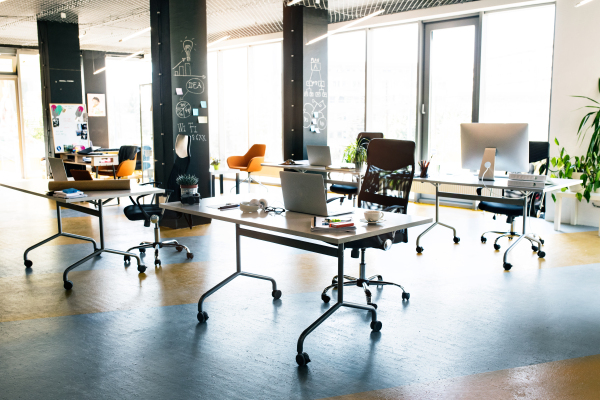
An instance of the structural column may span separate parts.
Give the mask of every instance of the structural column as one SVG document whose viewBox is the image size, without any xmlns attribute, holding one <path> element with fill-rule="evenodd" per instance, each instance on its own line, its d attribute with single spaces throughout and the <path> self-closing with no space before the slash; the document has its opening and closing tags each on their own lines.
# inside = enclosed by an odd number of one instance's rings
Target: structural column
<svg viewBox="0 0 600 400">
<path fill-rule="evenodd" d="M 328 14 L 327 10 L 301 6 L 284 6 L 283 21 L 283 136 L 284 158 L 299 160 L 307 158 L 306 151 L 306 145 L 327 145 L 328 90 L 327 67 L 327 37 L 307 46 L 308 42 L 327 33 L 328 21 Z"/>
<path fill-rule="evenodd" d="M 106 73 L 102 73 L 94 74 L 95 71 L 105 67 L 105 61 L 106 53 L 101 51 L 93 51 L 85 50 L 80 53 L 82 53 L 84 77 L 84 85 L 86 97 L 83 101 L 87 101 L 87 94 L 106 94 Z M 100 146 L 104 148 L 109 148 L 108 115 L 109 110 L 106 106 L 106 116 L 92 116 L 88 115 L 88 129 L 91 140 L 94 146 Z M 90 104 L 87 104 L 87 110 L 90 110 Z"/>
</svg>

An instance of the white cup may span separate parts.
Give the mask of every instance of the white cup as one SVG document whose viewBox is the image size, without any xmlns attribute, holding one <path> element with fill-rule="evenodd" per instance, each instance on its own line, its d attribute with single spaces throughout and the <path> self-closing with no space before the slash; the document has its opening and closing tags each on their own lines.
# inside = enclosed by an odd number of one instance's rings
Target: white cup
<svg viewBox="0 0 600 400">
<path fill-rule="evenodd" d="M 383 211 L 370 210 L 369 211 L 365 211 L 364 214 L 365 219 L 369 222 L 376 222 L 382 219 L 384 215 Z"/>
</svg>

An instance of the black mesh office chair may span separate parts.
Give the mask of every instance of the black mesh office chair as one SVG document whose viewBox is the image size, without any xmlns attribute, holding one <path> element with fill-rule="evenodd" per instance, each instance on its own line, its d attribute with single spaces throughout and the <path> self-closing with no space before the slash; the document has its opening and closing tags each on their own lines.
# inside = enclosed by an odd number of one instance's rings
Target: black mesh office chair
<svg viewBox="0 0 600 400">
<path fill-rule="evenodd" d="M 155 266 L 161 266 L 161 261 L 159 258 L 159 248 L 166 247 L 175 247 L 179 253 L 185 248 L 188 259 L 192 259 L 193 255 L 187 247 L 181 244 L 176 240 L 160 241 L 160 235 L 159 224 L 163 218 L 172 219 L 179 219 L 183 217 L 183 214 L 168 210 L 161 209 L 158 204 L 158 196 L 154 195 L 151 204 L 141 204 L 139 200 L 148 195 L 141 195 L 134 200 L 131 196 L 130 199 L 134 205 L 125 206 L 124 213 L 127 218 L 132 221 L 144 220 L 144 226 L 149 227 L 152 222 L 154 225 L 154 242 L 141 242 L 140 245 L 128 249 L 128 253 L 135 249 L 139 249 L 140 253 L 144 254 L 147 248 L 155 248 Z M 188 136 L 178 135 L 176 145 L 176 155 L 175 162 L 166 185 L 164 196 L 166 196 L 166 201 L 176 201 L 180 200 L 180 195 L 176 181 L 177 176 L 187 173 L 191 158 L 190 151 L 190 141 Z M 148 182 L 140 185 L 148 185 L 159 186 L 163 183 L 157 182 Z M 146 268 L 145 266 L 138 266 L 138 272 L 144 272 Z M 130 256 L 127 255 L 123 258 L 126 263 L 130 262 Z"/>
<path fill-rule="evenodd" d="M 494 249 L 498 251 L 501 247 L 498 243 L 499 239 L 506 237 L 511 240 L 522 235 L 515 230 L 515 217 L 523 217 L 523 208 L 519 205 L 515 205 L 482 201 L 478 207 L 481 210 L 493 213 L 507 216 L 506 222 L 510 224 L 510 231 L 506 232 L 496 231 L 492 231 L 484 232 L 481 236 L 481 242 L 486 243 L 488 239 L 484 236 L 489 233 L 493 233 L 501 235 L 494 240 Z M 529 151 L 530 173 L 535 173 L 537 168 L 538 173 L 547 175 L 549 162 L 549 142 L 543 142 L 529 141 Z M 545 212 L 544 195 L 540 193 L 532 193 L 532 199 L 529 201 L 528 216 L 540 217 Z M 520 191 L 506 190 L 502 192 L 503 197 L 522 198 L 524 194 Z M 545 252 L 538 248 L 535 243 L 530 238 L 524 237 L 532 244 L 532 250 L 538 252 L 538 256 L 543 259 Z M 478 187 L 477 192 L 480 196 L 483 189 Z M 536 167 L 535 163 L 545 162 Z M 540 242 L 543 244 L 544 240 L 539 238 Z"/>
<path fill-rule="evenodd" d="M 351 200 L 354 196 L 358 195 L 358 189 L 356 186 L 339 184 L 331 184 L 329 190 L 329 191 L 336 194 L 340 194 L 346 196 Z M 384 137 L 383 133 L 377 132 L 361 132 L 357 137 L 357 141 L 359 141 L 363 147 L 368 148 L 369 142 L 373 139 L 380 138 Z M 339 199 L 341 203 L 346 197 L 342 197 L 340 198 L 336 198 L 329 200 Z"/>
<path fill-rule="evenodd" d="M 414 175 L 415 163 L 414 159 L 415 143 L 411 141 L 384 139 L 373 139 L 368 147 L 367 160 L 367 169 L 358 199 L 358 206 L 362 208 L 400 213 L 406 214 L 410 191 Z M 376 275 L 366 278 L 365 252 L 367 248 L 373 248 L 388 250 L 396 243 L 404 243 L 408 241 L 407 231 L 406 229 L 348 243 L 345 248 L 352 248 L 351 258 L 360 258 L 359 278 L 345 275 L 344 287 L 355 285 L 363 288 L 368 304 L 377 307 L 371 300 L 370 284 L 381 285 L 391 285 L 399 287 L 402 291 L 402 299 L 408 300 L 410 296 L 401 285 L 391 282 L 383 281 L 382 275 Z M 324 302 L 330 302 L 328 291 L 336 287 L 339 277 L 335 276 L 332 281 L 332 285 L 325 288 L 321 296 Z"/>
</svg>

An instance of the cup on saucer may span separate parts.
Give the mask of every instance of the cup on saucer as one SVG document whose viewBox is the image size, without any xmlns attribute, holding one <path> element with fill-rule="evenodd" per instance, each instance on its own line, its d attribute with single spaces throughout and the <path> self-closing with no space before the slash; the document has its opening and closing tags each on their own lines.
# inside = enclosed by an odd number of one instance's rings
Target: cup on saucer
<svg viewBox="0 0 600 400">
<path fill-rule="evenodd" d="M 385 214 L 381 211 L 374 210 L 364 211 L 364 216 L 367 221 L 372 223 L 380 221 L 383 217 L 384 215 Z"/>
</svg>

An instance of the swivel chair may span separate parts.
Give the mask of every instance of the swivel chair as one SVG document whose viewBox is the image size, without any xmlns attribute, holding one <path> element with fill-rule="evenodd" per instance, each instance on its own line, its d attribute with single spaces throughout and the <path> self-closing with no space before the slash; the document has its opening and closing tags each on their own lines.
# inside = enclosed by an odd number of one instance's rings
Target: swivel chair
<svg viewBox="0 0 600 400">
<path fill-rule="evenodd" d="M 152 222 L 154 225 L 154 242 L 143 241 L 137 246 L 129 248 L 128 252 L 138 248 L 140 253 L 144 254 L 147 248 L 155 248 L 154 253 L 155 259 L 154 263 L 156 267 L 161 266 L 161 261 L 159 258 L 159 249 L 165 247 L 175 247 L 179 253 L 185 248 L 187 255 L 187 259 L 192 259 L 193 255 L 187 246 L 181 244 L 176 240 L 160 241 L 160 235 L 159 224 L 163 218 L 177 219 L 182 218 L 183 214 L 167 210 L 161 209 L 158 204 L 158 196 L 154 195 L 152 204 L 140 204 L 140 199 L 148 195 L 141 195 L 134 200 L 131 196 L 130 199 L 133 204 L 125 207 L 124 213 L 127 218 L 132 221 L 144 220 L 144 226 L 149 227 Z M 170 174 L 165 191 L 166 198 L 166 202 L 180 200 L 180 196 L 176 182 L 177 176 L 187 173 L 191 158 L 190 153 L 190 141 L 188 136 L 178 135 L 176 141 L 175 149 L 176 155 L 175 162 Z M 158 182 L 150 182 L 140 184 L 158 186 L 163 183 Z M 143 273 L 146 269 L 145 266 L 138 266 L 138 271 Z M 124 255 L 124 262 L 130 263 L 130 256 Z"/>
<path fill-rule="evenodd" d="M 358 195 L 358 187 L 351 185 L 333 184 L 329 186 L 329 191 L 336 194 L 340 194 L 348 197 L 351 201 L 353 197 Z M 361 132 L 357 137 L 357 141 L 360 141 L 361 146 L 368 148 L 369 142 L 373 139 L 380 138 L 384 137 L 383 133 L 375 132 Z M 339 202 L 343 202 L 345 197 L 341 197 Z"/>
<path fill-rule="evenodd" d="M 358 206 L 361 208 L 406 214 L 410 191 L 414 175 L 415 163 L 414 159 L 415 143 L 411 141 L 384 139 L 372 139 L 367 151 L 367 169 L 358 199 Z M 388 251 L 395 243 L 406 243 L 408 239 L 407 230 L 405 229 L 369 238 L 346 243 L 346 248 L 351 248 L 351 258 L 360 258 L 359 278 L 346 275 L 342 277 L 335 276 L 332 281 L 332 285 L 326 287 L 322 293 L 321 298 L 326 303 L 330 302 L 329 290 L 335 288 L 339 279 L 345 279 L 344 286 L 355 286 L 362 287 L 366 296 L 367 304 L 377 308 L 376 304 L 372 303 L 372 294 L 368 287 L 372 284 L 379 286 L 390 285 L 399 287 L 402 291 L 402 300 L 409 300 L 410 294 L 400 285 L 392 282 L 384 281 L 382 275 L 373 275 L 367 278 L 366 273 L 365 252 L 367 248 L 374 248 Z"/>
<path fill-rule="evenodd" d="M 103 166 L 97 167 L 97 174 L 104 176 L 113 176 L 114 180 L 132 176 L 136 168 L 136 162 L 138 147 L 136 146 L 126 146 L 128 145 L 119 147 L 118 160 L 119 163 L 116 169 L 114 165 L 110 166 Z M 107 199 L 104 203 L 105 204 L 113 199 Z M 120 204 L 120 198 L 117 198 L 117 203 Z"/>
<path fill-rule="evenodd" d="M 497 214 L 505 215 L 507 218 L 506 222 L 510 224 L 510 231 L 506 232 L 496 231 L 492 231 L 484 232 L 481 236 L 481 243 L 487 243 L 486 234 L 492 233 L 501 235 L 494 240 L 494 249 L 499 251 L 501 247 L 497 242 L 502 238 L 506 237 L 510 240 L 523 235 L 515 230 L 515 217 L 523 217 L 523 206 L 483 201 L 478 204 L 478 209 L 494 213 L 494 220 Z M 529 141 L 529 157 L 530 167 L 529 172 L 534 173 L 536 169 L 534 163 L 545 162 L 539 166 L 538 170 L 540 174 L 547 174 L 549 162 L 549 142 L 543 142 Z M 528 216 L 540 217 L 545 212 L 544 199 L 544 195 L 539 193 L 533 193 L 528 205 Z M 502 197 L 523 198 L 523 193 L 519 191 L 509 190 L 503 190 Z M 539 258 L 545 258 L 545 252 L 538 248 L 533 240 L 526 236 L 524 237 L 532 244 L 532 250 L 538 253 Z M 482 188 L 477 188 L 478 195 L 482 194 Z M 541 244 L 544 245 L 544 240 L 538 237 Z M 505 265 L 505 269 L 510 269 L 510 265 Z"/>
<path fill-rule="evenodd" d="M 231 156 L 227 158 L 227 163 L 229 168 L 247 172 L 249 177 L 243 182 L 248 182 L 249 187 L 253 181 L 268 190 L 264 185 L 251 177 L 251 172 L 258 172 L 262 170 L 262 165 L 266 151 L 266 145 L 262 144 L 254 144 L 244 156 Z"/>
</svg>

